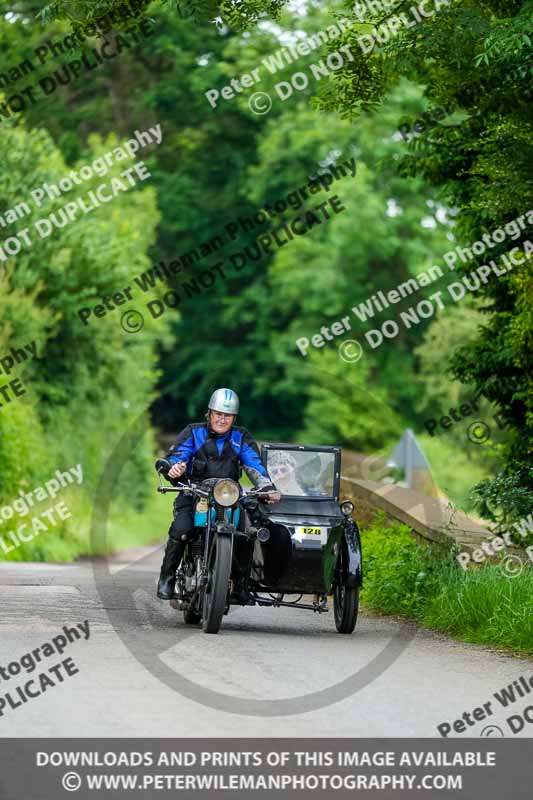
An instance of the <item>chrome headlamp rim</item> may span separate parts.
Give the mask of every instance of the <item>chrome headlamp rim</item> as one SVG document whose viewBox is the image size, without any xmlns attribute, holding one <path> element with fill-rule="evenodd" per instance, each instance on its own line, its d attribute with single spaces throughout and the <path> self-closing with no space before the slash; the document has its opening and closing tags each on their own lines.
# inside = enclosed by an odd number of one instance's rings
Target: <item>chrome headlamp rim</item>
<svg viewBox="0 0 533 800">
<path fill-rule="evenodd" d="M 216 502 L 223 507 L 227 508 L 235 505 L 240 497 L 240 492 L 238 483 L 229 478 L 223 478 L 217 482 L 213 489 L 213 496 Z"/>
<path fill-rule="evenodd" d="M 346 516 L 351 516 L 351 515 L 354 511 L 354 505 L 351 501 L 347 500 L 340 502 L 340 509 L 343 515 Z"/>
</svg>

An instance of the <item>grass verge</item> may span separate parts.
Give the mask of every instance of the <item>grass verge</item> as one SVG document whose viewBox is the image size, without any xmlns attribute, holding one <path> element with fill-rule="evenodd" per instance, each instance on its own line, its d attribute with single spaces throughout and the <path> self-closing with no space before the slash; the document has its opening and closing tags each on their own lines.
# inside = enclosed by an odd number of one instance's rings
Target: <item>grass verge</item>
<svg viewBox="0 0 533 800">
<path fill-rule="evenodd" d="M 458 564 L 451 553 L 443 557 L 418 544 L 412 537 L 407 526 L 399 523 L 388 527 L 383 516 L 378 516 L 370 527 L 362 531 L 364 570 L 364 587 L 360 598 L 365 607 L 381 612 L 413 618 L 421 624 L 472 643 L 493 646 L 524 655 L 533 655 L 533 568 L 526 564 L 521 574 L 511 578 L 504 575 L 497 563 L 466 572 Z"/>
</svg>

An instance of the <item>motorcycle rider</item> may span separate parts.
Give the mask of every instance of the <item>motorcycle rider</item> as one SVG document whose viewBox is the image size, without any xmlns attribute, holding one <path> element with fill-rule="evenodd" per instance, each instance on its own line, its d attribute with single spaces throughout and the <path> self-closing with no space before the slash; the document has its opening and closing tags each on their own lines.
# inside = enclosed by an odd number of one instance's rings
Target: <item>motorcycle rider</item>
<svg viewBox="0 0 533 800">
<path fill-rule="evenodd" d="M 241 465 L 256 489 L 269 492 L 266 502 L 271 503 L 279 502 L 281 496 L 274 486 L 261 460 L 256 442 L 245 428 L 235 426 L 234 422 L 239 412 L 239 398 L 235 392 L 225 387 L 214 391 L 210 399 L 205 423 L 191 423 L 181 431 L 166 457 L 172 466 L 168 473 L 169 478 L 177 479 L 184 475 L 196 483 L 209 478 L 231 478 L 239 481 Z M 175 574 L 184 552 L 186 543 L 181 536 L 191 537 L 194 527 L 194 497 L 179 493 L 175 499 L 173 509 L 174 517 L 168 532 L 169 537 L 166 548 L 157 589 L 157 596 L 168 601 L 174 596 Z M 242 587 L 236 586 L 236 592 L 240 591 Z"/>
</svg>

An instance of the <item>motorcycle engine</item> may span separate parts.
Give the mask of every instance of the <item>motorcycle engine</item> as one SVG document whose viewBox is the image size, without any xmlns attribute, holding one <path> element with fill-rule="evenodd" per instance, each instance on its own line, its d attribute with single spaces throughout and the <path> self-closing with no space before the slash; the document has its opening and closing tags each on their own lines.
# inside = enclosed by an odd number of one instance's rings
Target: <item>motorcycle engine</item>
<svg viewBox="0 0 533 800">
<path fill-rule="evenodd" d="M 191 554 L 194 560 L 187 563 L 184 583 L 186 593 L 193 593 L 198 586 L 198 580 L 201 574 L 202 568 L 202 563 L 201 559 L 203 546 L 201 542 L 194 542 L 191 546 Z"/>
</svg>

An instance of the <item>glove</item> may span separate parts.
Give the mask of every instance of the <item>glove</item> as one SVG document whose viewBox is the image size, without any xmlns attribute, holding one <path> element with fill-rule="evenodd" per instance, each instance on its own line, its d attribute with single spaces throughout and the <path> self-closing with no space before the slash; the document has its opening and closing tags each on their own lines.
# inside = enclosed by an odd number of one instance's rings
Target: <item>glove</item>
<svg viewBox="0 0 533 800">
<path fill-rule="evenodd" d="M 261 493 L 267 492 L 269 493 L 267 497 L 263 498 L 264 502 L 268 504 L 278 503 L 281 499 L 281 495 L 279 491 L 271 484 L 261 488 Z"/>
</svg>

